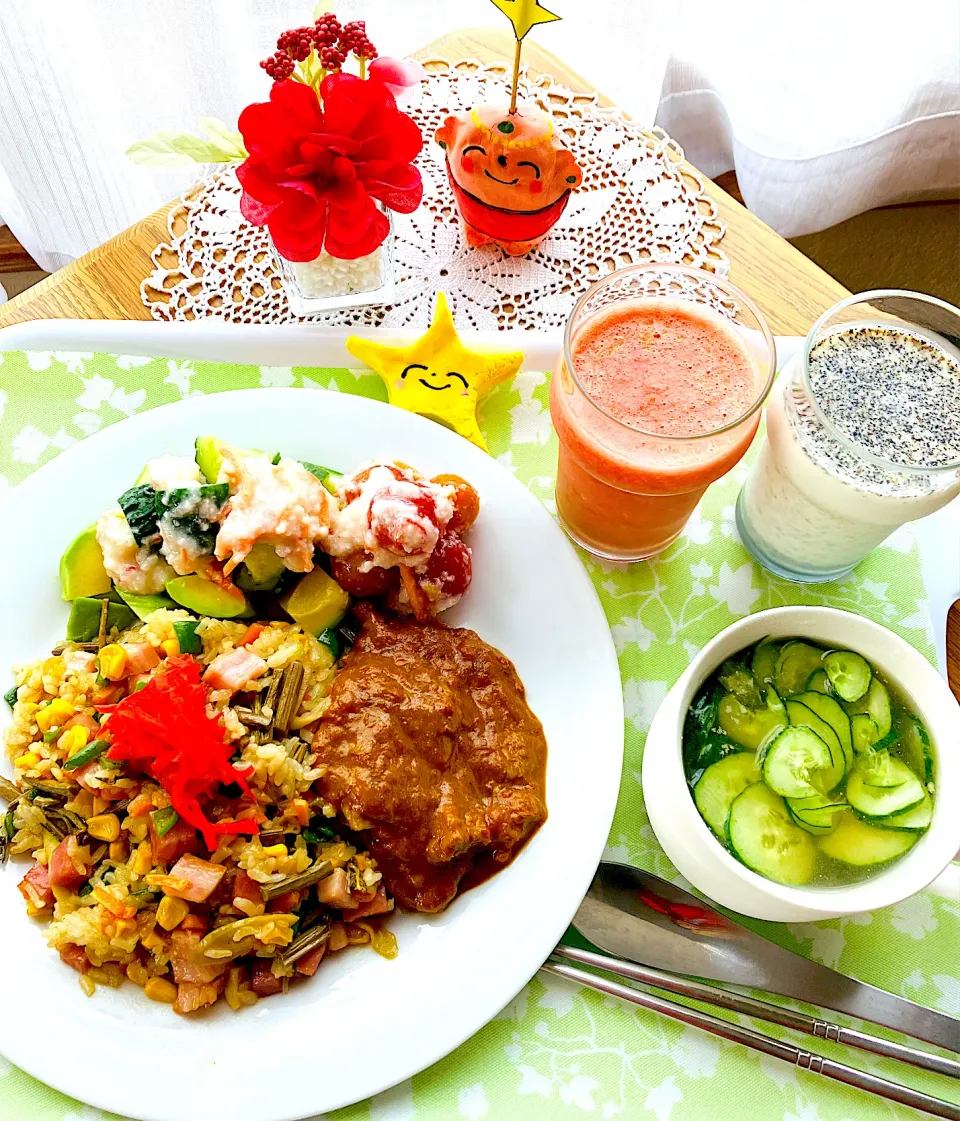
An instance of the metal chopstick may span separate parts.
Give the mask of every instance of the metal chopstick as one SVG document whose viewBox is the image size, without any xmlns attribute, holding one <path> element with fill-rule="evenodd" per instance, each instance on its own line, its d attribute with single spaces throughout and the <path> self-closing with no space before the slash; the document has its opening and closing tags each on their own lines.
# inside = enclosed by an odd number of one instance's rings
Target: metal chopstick
<svg viewBox="0 0 960 1121">
<path fill-rule="evenodd" d="M 605 977 L 579 969 L 560 961 L 550 959 L 541 966 L 542 970 L 659 1013 L 673 1019 L 780 1059 L 804 1069 L 949 1121 L 960 1121 L 960 1106 L 953 1104 L 794 1046 L 688 1007 L 624 985 Z"/>
<path fill-rule="evenodd" d="M 960 1062 L 855 1030 L 842 1027 L 788 1008 L 784 1008 L 737 993 L 624 960 L 559 944 L 553 955 L 581 964 L 593 967 L 664 990 L 712 1004 L 815 1036 L 909 1063 L 917 1067 L 960 1080 Z"/>
</svg>

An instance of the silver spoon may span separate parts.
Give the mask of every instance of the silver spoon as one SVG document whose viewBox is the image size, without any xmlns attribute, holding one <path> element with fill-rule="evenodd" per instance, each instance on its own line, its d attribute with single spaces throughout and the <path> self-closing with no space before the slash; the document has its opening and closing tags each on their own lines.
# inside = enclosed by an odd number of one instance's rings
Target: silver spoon
<svg viewBox="0 0 960 1121">
<path fill-rule="evenodd" d="M 583 936 L 608 954 L 672 973 L 757 988 L 835 1010 L 876 1023 L 954 1052 L 960 1052 L 960 1021 L 844 975 L 783 948 L 750 931 L 699 898 L 654 875 L 626 865 L 602 862 L 572 924 Z M 825 1024 L 813 1033 L 846 1041 L 834 1033 L 841 1030 Z M 952 1074 L 937 1064 L 932 1068 Z"/>
</svg>

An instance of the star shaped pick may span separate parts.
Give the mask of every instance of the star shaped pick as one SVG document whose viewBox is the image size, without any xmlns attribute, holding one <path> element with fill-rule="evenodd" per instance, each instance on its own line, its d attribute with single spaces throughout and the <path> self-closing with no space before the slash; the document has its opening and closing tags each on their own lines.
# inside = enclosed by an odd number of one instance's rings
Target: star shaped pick
<svg viewBox="0 0 960 1121">
<path fill-rule="evenodd" d="M 561 18 L 541 5 L 538 0 L 490 0 L 494 5 L 507 16 L 514 28 L 516 37 L 518 41 L 523 39 L 533 26 L 558 20 Z"/>
<path fill-rule="evenodd" d="M 480 397 L 495 385 L 517 373 L 523 363 L 524 353 L 474 350 L 464 347 L 457 333 L 445 295 L 441 290 L 437 295 L 432 322 L 426 333 L 409 346 L 392 346 L 356 336 L 349 336 L 345 344 L 349 353 L 371 367 L 385 382 L 390 404 L 439 421 L 486 451 L 486 445 L 477 424 L 476 411 Z"/>
</svg>

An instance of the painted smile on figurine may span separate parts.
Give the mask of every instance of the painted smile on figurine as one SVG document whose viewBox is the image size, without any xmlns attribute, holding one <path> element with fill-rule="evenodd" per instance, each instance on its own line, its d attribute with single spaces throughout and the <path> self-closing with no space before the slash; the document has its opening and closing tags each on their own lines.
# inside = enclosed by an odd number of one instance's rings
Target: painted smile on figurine
<svg viewBox="0 0 960 1121">
<path fill-rule="evenodd" d="M 433 377 L 445 377 L 449 379 L 458 379 L 462 386 L 461 393 L 469 389 L 469 384 L 467 380 L 462 374 L 452 371 L 442 374 L 431 372 L 427 366 L 419 364 L 410 364 L 401 372 L 401 379 L 405 379 L 411 372 L 421 370 Z M 446 384 L 438 385 L 432 384 L 420 376 L 419 383 L 429 390 L 438 391 L 458 388 L 448 380 Z"/>
<path fill-rule="evenodd" d="M 494 242 L 511 255 L 522 255 L 532 250 L 546 235 L 565 209 L 571 191 L 581 184 L 582 173 L 570 151 L 560 142 L 553 120 L 534 106 L 522 106 L 512 113 L 507 106 L 483 104 L 462 115 L 448 117 L 434 137 L 445 150 L 448 176 L 463 223 L 468 243 L 476 247 Z"/>
</svg>

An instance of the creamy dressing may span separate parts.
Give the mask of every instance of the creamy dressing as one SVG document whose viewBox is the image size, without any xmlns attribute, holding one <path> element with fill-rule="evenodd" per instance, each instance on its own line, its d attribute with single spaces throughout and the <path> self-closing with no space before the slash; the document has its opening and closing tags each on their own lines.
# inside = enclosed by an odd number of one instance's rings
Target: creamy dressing
<svg viewBox="0 0 960 1121">
<path fill-rule="evenodd" d="M 222 519 L 216 543 L 216 557 L 224 561 L 227 574 L 240 564 L 258 542 L 270 543 L 289 570 L 308 573 L 313 567 L 313 552 L 317 544 L 323 545 L 337 519 L 337 501 L 315 477 L 294 459 L 284 457 L 276 466 L 262 456 L 244 455 L 232 448 L 225 448 L 221 477 L 230 484 L 231 497 L 221 513 Z"/>
<path fill-rule="evenodd" d="M 193 484 L 187 495 L 178 503 L 168 509 L 159 521 L 159 530 L 161 537 L 161 553 L 179 575 L 186 575 L 198 571 L 197 561 L 202 556 L 209 555 L 200 547 L 194 535 L 176 524 L 177 520 L 189 517 L 196 517 L 200 531 L 207 532 L 217 523 L 221 511 L 216 501 L 200 495 L 199 484 Z"/>
<path fill-rule="evenodd" d="M 203 481 L 199 468 L 194 459 L 170 455 L 166 455 L 150 460 L 147 466 L 147 475 L 149 483 L 158 491 L 162 492 L 182 488 L 199 486 Z"/>
<path fill-rule="evenodd" d="M 323 547 L 333 556 L 344 556 L 363 550 L 370 554 L 370 558 L 360 569 L 367 572 L 374 567 L 390 568 L 401 565 L 417 568 L 426 563 L 453 515 L 452 488 L 421 479 L 410 469 L 375 461 L 341 480 L 337 488 L 346 505 L 340 510 L 335 527 Z"/>
<path fill-rule="evenodd" d="M 177 575 L 174 569 L 160 556 L 151 552 L 148 547 L 138 547 L 123 512 L 118 508 L 101 514 L 97 522 L 96 535 L 103 555 L 105 569 L 119 589 L 136 594 L 158 594 L 164 590 L 166 582 Z"/>
</svg>

